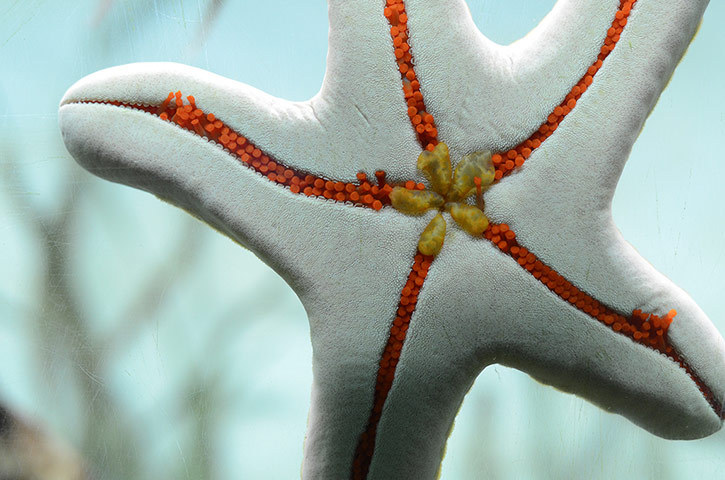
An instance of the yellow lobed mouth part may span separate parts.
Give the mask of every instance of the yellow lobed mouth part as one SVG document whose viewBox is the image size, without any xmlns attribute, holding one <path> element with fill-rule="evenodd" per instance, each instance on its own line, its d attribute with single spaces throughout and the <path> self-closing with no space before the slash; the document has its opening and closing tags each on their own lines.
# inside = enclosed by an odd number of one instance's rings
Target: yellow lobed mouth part
<svg viewBox="0 0 725 480">
<path fill-rule="evenodd" d="M 464 230 L 473 236 L 481 236 L 490 223 L 483 211 L 482 189 L 492 184 L 495 179 L 495 170 L 490 151 L 475 152 L 464 156 L 453 171 L 449 151 L 445 143 L 441 142 L 431 151 L 425 150 L 419 156 L 417 166 L 428 180 L 432 190 L 415 190 L 404 187 L 394 187 L 390 195 L 392 206 L 403 213 L 410 215 L 419 215 L 431 209 L 449 212 L 456 223 Z M 446 221 L 439 212 L 431 221 L 421 234 L 418 246 L 420 252 L 426 255 L 434 256 L 439 253 L 443 245 L 446 229 Z M 464 201 L 475 192 L 477 205 L 469 205 Z"/>
</svg>

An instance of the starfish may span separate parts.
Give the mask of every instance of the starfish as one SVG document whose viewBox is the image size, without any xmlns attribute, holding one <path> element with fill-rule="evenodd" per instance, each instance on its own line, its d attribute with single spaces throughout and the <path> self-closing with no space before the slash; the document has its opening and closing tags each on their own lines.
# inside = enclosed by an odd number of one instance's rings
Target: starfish
<svg viewBox="0 0 725 480">
<path fill-rule="evenodd" d="M 291 285 L 309 313 L 314 381 L 304 453 L 303 478 L 435 478 L 454 418 L 465 394 L 480 371 L 493 362 L 515 367 L 546 383 L 581 396 L 661 437 L 688 439 L 709 435 L 721 428 L 725 395 L 725 342 L 710 321 L 687 294 L 655 270 L 621 237 L 611 217 L 611 202 L 618 179 L 640 129 L 691 40 L 707 4 L 707 0 L 562 0 L 530 34 L 507 48 L 493 44 L 476 29 L 463 0 L 331 0 L 328 67 L 320 94 L 305 103 L 286 102 L 250 87 L 195 68 L 166 63 L 132 64 L 96 72 L 71 87 L 60 104 L 60 126 L 68 149 L 83 167 L 102 177 L 148 191 L 187 210 L 258 255 Z M 465 157 L 491 158 L 472 178 L 481 191 L 472 203 L 470 184 L 453 200 L 478 219 L 467 223 L 454 215 L 444 174 L 431 173 L 431 165 L 453 169 L 453 165 L 415 160 L 438 155 L 445 148 L 460 167 Z M 432 236 L 435 248 L 426 248 L 421 235 L 435 217 L 448 227 Z M 428 196 L 423 211 L 410 212 L 395 199 Z M 481 181 L 489 171 L 491 186 Z"/>
</svg>

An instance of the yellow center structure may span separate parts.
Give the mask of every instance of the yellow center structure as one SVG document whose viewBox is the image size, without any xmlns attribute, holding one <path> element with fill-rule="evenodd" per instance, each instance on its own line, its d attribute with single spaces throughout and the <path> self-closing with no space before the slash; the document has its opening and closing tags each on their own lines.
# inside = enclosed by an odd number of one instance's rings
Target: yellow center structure
<svg viewBox="0 0 725 480">
<path fill-rule="evenodd" d="M 420 215 L 431 209 L 449 212 L 454 221 L 464 230 L 473 236 L 479 236 L 488 228 L 489 221 L 483 211 L 484 207 L 481 190 L 494 182 L 495 170 L 490 151 L 475 152 L 464 156 L 453 171 L 448 146 L 441 141 L 432 151 L 424 150 L 418 158 L 417 167 L 429 181 L 430 190 L 413 190 L 403 187 L 394 187 L 390 195 L 392 207 L 408 215 Z M 446 232 L 446 221 L 440 213 L 434 217 L 423 231 L 418 244 L 418 249 L 422 254 L 434 256 L 439 253 L 443 245 Z M 466 203 L 467 198 L 478 191 L 476 206 Z"/>
</svg>

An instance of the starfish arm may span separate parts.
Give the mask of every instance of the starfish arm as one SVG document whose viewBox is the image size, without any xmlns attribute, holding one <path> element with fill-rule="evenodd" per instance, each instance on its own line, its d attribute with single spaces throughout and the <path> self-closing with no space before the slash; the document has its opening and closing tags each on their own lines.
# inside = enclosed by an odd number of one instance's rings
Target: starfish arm
<svg viewBox="0 0 725 480">
<path fill-rule="evenodd" d="M 366 172 L 372 179 L 375 171 L 383 170 L 393 179 L 423 179 L 411 162 L 399 162 L 400 158 L 416 157 L 420 151 L 415 142 L 415 135 L 405 112 L 398 79 L 393 89 L 389 83 L 377 82 L 375 88 L 364 88 L 348 78 L 334 79 L 337 67 L 333 52 L 328 60 L 328 72 L 321 92 L 307 102 L 293 102 L 274 97 L 251 86 L 196 68 L 168 62 L 128 64 L 99 71 L 81 79 L 69 89 L 60 106 L 86 101 L 118 101 L 151 105 L 159 104 L 171 90 L 194 96 L 199 107 L 220 117 L 231 127 L 249 138 L 269 155 L 281 159 L 291 168 L 341 181 L 355 181 L 358 172 Z M 380 68 L 399 76 L 394 62 L 379 61 Z M 367 80 L 373 83 L 382 73 L 368 71 Z M 376 37 L 377 42 L 382 37 L 389 39 L 388 33 Z M 356 51 L 364 59 L 371 58 Z"/>
<path fill-rule="evenodd" d="M 295 128 L 304 128 L 304 119 L 286 117 L 296 107 L 267 105 L 267 99 L 248 98 L 237 90 L 232 98 L 225 81 L 185 67 L 171 66 L 172 71 L 193 72 L 188 78 L 183 75 L 174 76 L 165 65 L 133 66 L 164 78 L 162 87 L 130 74 L 127 68 L 104 72 L 84 80 L 68 92 L 60 110 L 60 126 L 68 149 L 83 166 L 97 175 L 150 192 L 186 210 L 253 251 L 284 278 L 298 294 L 309 315 L 312 341 L 314 383 L 303 470 L 306 478 L 345 478 L 350 472 L 354 450 L 368 418 L 372 402 L 380 353 L 385 345 L 403 285 L 409 273 L 419 234 L 435 213 L 412 218 L 388 208 L 380 211 L 295 193 L 259 174 L 218 144 L 140 109 L 101 103 L 77 103 L 82 100 L 158 103 L 172 84 L 188 91 L 202 91 L 196 102 L 200 108 L 213 109 L 238 131 L 259 133 L 258 144 L 271 151 L 278 144 L 297 135 Z M 251 124 L 257 121 L 266 122 L 271 129 L 279 129 L 279 139 Z M 288 132 L 270 119 L 282 115 Z M 199 86 L 205 78 L 214 80 Z M 240 111 L 249 108 L 246 118 Z"/>
<path fill-rule="evenodd" d="M 291 102 L 277 98 L 252 87 L 194 67 L 168 62 L 137 63 L 108 68 L 86 76 L 69 88 L 61 102 L 61 116 L 64 106 L 87 102 L 121 102 L 127 104 L 159 105 L 171 91 L 181 90 L 186 95 L 194 95 L 199 108 L 207 112 L 213 112 L 233 128 L 246 135 L 269 154 L 284 159 L 293 168 L 307 169 L 311 166 L 302 159 L 313 157 L 318 147 L 311 139 L 317 136 L 319 130 L 310 106 L 304 102 Z M 282 147 L 278 139 L 284 135 L 289 147 Z"/>
<path fill-rule="evenodd" d="M 384 4 L 367 0 L 329 0 L 329 46 L 326 71 L 321 91 L 311 102 L 321 123 L 326 130 L 337 155 L 346 162 L 347 171 L 352 175 L 361 170 L 370 174 L 376 170 L 385 170 L 391 179 L 423 181 L 414 162 L 401 160 L 417 157 L 420 152 L 415 133 L 406 114 L 407 107 L 402 93 L 400 75 L 393 53 L 394 46 L 390 34 L 390 25 L 382 13 Z M 361 133 L 350 139 L 350 131 Z M 328 174 L 336 174 L 335 170 L 328 170 Z"/>
<path fill-rule="evenodd" d="M 435 478 L 453 422 L 464 396 L 481 370 L 490 364 L 498 363 L 520 369 L 538 380 L 583 397 L 611 412 L 620 414 L 653 433 L 669 438 L 697 438 L 720 429 L 720 421 L 686 373 L 673 362 L 660 354 L 612 331 L 557 296 L 530 275 L 522 275 L 522 268 L 487 242 L 476 239 L 452 226 L 451 233 L 432 266 L 419 298 L 396 374 L 378 430 L 376 453 L 371 465 L 369 478 Z M 455 291 L 445 287 L 452 284 L 458 285 Z"/>
<path fill-rule="evenodd" d="M 497 45 L 482 35 L 475 25 L 464 0 L 429 2 L 422 0 L 408 0 L 406 4 L 417 69 L 426 101 L 436 120 L 441 137 L 450 145 L 452 158 L 460 158 L 463 154 L 484 149 L 505 151 L 523 141 L 538 128 L 584 74 L 597 55 L 619 4 L 618 0 L 560 0 L 540 24 L 525 37 L 508 46 Z M 415 44 L 426 44 L 426 50 L 415 50 Z"/>
<path fill-rule="evenodd" d="M 388 339 L 390 325 L 395 317 L 401 289 L 405 283 L 416 246 L 418 233 L 425 225 L 417 222 L 404 237 L 391 236 L 387 229 L 394 217 L 386 213 L 373 227 L 372 237 L 361 239 L 356 253 L 348 256 L 340 256 L 341 249 L 329 248 L 328 270 L 309 291 L 300 292 L 309 317 L 313 354 L 313 371 L 314 377 L 308 427 L 304 445 L 303 478 L 318 479 L 338 479 L 350 477 L 354 454 L 361 434 L 365 430 L 372 406 L 381 353 Z M 373 253 L 366 248 L 375 244 Z M 331 268 L 336 263 L 340 268 Z"/>
<path fill-rule="evenodd" d="M 589 190 L 603 206 L 608 206 L 613 196 L 618 179 L 647 117 L 651 112 L 694 36 L 709 0 L 638 0 L 632 9 L 617 43 L 600 68 L 591 79 L 591 83 L 569 114 L 560 121 L 554 135 L 532 154 L 531 159 L 551 167 L 553 176 L 566 171 L 570 177 L 576 176 L 582 187 Z"/>
<path fill-rule="evenodd" d="M 359 253 L 367 235 L 372 233 L 367 222 L 386 219 L 404 230 L 396 232 L 415 243 L 418 235 L 414 225 L 424 226 L 425 218 L 417 219 L 401 216 L 392 211 L 380 212 L 335 201 L 295 194 L 255 171 L 217 144 L 148 113 L 134 109 L 105 104 L 67 102 L 60 109 L 60 125 L 67 148 L 82 165 L 94 174 L 150 192 L 188 211 L 253 251 L 288 280 L 295 287 L 320 282 L 313 279 L 315 271 L 335 270 L 335 248 L 317 249 L 316 262 L 304 257 L 309 245 L 327 245 L 331 242 L 341 248 L 347 241 L 349 249 Z M 343 238 L 333 232 L 341 221 L 350 226 L 351 236 Z M 402 271 L 407 269 L 409 251 L 405 261 Z M 239 129 L 245 131 L 253 129 L 244 125 Z"/>
<path fill-rule="evenodd" d="M 695 31 L 706 3 L 674 0 L 659 2 L 639 0 L 620 41 L 623 48 L 615 48 L 589 89 L 556 131 L 529 159 L 518 174 L 512 175 L 490 189 L 486 196 L 487 212 L 493 221 L 506 222 L 517 234 L 522 244 L 571 282 L 601 302 L 625 313 L 638 309 L 661 314 L 675 308 L 678 313 L 669 332 L 670 341 L 710 389 L 720 403 L 725 397 L 725 343 L 708 318 L 687 294 L 658 272 L 623 239 L 612 220 L 611 201 L 620 173 L 643 123 Z"/>
</svg>

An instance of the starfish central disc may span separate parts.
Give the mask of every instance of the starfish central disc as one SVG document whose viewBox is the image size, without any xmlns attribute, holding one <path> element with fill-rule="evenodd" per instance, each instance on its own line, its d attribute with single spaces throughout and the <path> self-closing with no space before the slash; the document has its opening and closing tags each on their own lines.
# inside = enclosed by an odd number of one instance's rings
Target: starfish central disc
<svg viewBox="0 0 725 480">
<path fill-rule="evenodd" d="M 482 188 L 491 185 L 495 179 L 495 172 L 490 151 L 480 151 L 465 155 L 453 171 L 447 145 L 441 141 L 432 151 L 425 150 L 419 155 L 417 166 L 428 180 L 432 190 L 414 190 L 403 187 L 394 187 L 390 195 L 392 207 L 408 215 L 419 215 L 431 209 L 450 212 L 451 216 L 460 227 L 473 236 L 480 236 L 490 224 L 483 210 Z M 439 253 L 443 245 L 446 229 L 446 221 L 439 212 L 422 232 L 418 245 L 419 251 L 425 255 L 435 256 Z M 464 202 L 476 191 L 476 206 Z"/>
</svg>

